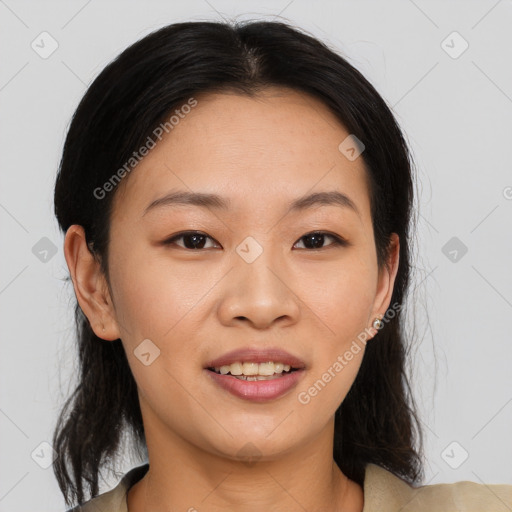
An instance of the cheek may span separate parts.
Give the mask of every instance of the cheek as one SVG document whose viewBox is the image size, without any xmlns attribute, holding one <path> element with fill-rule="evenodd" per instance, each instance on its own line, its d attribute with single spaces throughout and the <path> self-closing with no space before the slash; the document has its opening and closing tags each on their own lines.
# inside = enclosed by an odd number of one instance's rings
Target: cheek
<svg viewBox="0 0 512 512">
<path fill-rule="evenodd" d="M 349 257 L 316 275 L 313 281 L 309 280 L 310 285 L 307 289 L 303 287 L 301 292 L 308 306 L 315 314 L 315 323 L 320 329 L 315 341 L 316 345 L 314 361 L 310 374 L 298 391 L 298 401 L 306 407 L 317 409 L 319 417 L 325 416 L 325 411 L 334 412 L 343 400 L 356 377 L 364 354 L 366 343 L 370 336 L 368 319 L 373 303 L 377 274 L 363 254 L 354 254 Z M 323 414 L 321 408 L 326 408 Z"/>
<path fill-rule="evenodd" d="M 122 323 L 121 328 L 126 339 L 136 342 L 140 338 L 153 338 L 157 340 L 168 339 L 179 326 L 182 319 L 197 306 L 214 281 L 211 277 L 197 271 L 197 266 L 192 265 L 184 266 L 168 261 L 163 258 L 148 259 L 147 253 L 133 254 L 116 266 L 111 273 L 112 285 L 115 291 L 116 314 Z"/>
<path fill-rule="evenodd" d="M 327 265 L 319 265 L 314 273 L 306 269 L 304 273 L 297 281 L 298 296 L 302 298 L 310 309 L 315 313 L 317 322 L 322 331 L 322 337 L 339 348 L 348 340 L 358 335 L 360 331 L 367 327 L 368 316 L 372 309 L 377 283 L 377 272 L 365 258 L 365 254 L 355 252 L 335 263 Z"/>
<path fill-rule="evenodd" d="M 121 336 L 130 367 L 145 402 L 150 405 L 151 410 L 159 410 L 159 414 L 173 424 L 182 420 L 175 416 L 178 410 L 192 414 L 194 404 L 180 383 L 196 377 L 195 372 L 200 370 L 196 362 L 190 355 L 198 353 L 200 339 L 192 334 L 198 330 L 196 315 L 201 312 L 201 299 L 213 284 L 199 278 L 197 272 L 185 274 L 175 265 L 165 261 L 148 258 L 147 253 L 139 254 L 133 252 L 130 257 L 120 261 L 111 274 L 112 285 L 115 292 L 116 315 L 120 323 Z M 165 400 L 162 399 L 162 390 L 165 390 Z"/>
</svg>

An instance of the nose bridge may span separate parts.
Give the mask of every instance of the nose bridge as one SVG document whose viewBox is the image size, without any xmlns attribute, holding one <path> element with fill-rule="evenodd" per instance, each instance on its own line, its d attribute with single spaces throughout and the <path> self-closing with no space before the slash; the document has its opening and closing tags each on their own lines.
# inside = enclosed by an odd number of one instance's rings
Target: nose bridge
<svg viewBox="0 0 512 512">
<path fill-rule="evenodd" d="M 245 318 L 259 327 L 265 327 L 278 318 L 285 317 L 296 320 L 299 310 L 296 298 L 287 279 L 284 266 L 280 257 L 279 251 L 274 251 L 266 244 L 261 243 L 253 237 L 249 236 L 240 243 L 236 248 L 233 261 L 234 268 L 230 273 L 231 286 L 227 287 L 220 310 L 224 321 L 230 322 L 237 318 Z"/>
<path fill-rule="evenodd" d="M 248 263 L 244 260 L 237 263 L 237 269 L 239 277 L 239 288 L 244 290 L 244 294 L 249 294 L 262 299 L 269 298 L 266 300 L 284 298 L 282 279 L 281 280 L 275 275 L 279 273 L 280 265 L 276 264 L 276 258 L 273 257 L 270 250 L 266 250 L 252 262 Z"/>
</svg>

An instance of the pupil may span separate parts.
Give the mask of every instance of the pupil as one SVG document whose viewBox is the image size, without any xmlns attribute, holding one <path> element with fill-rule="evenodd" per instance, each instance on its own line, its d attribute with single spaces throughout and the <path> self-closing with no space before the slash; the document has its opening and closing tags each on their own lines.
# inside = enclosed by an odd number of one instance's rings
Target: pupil
<svg viewBox="0 0 512 512">
<path fill-rule="evenodd" d="M 194 249 L 198 248 L 201 249 L 204 245 L 204 239 L 205 239 L 204 235 L 198 234 L 188 234 L 190 235 L 185 235 L 183 239 L 184 241 L 184 245 L 189 249 Z M 188 244 L 186 241 L 192 239 L 196 240 L 192 244 Z M 202 243 L 197 241 L 197 239 L 201 239 L 202 237 Z"/>
<path fill-rule="evenodd" d="M 312 245 L 314 249 L 315 248 L 320 248 L 323 246 L 324 236 L 323 234 L 314 233 L 303 237 L 307 240 L 313 240 L 312 244 L 305 243 L 305 246 L 308 247 L 308 245 Z"/>
</svg>

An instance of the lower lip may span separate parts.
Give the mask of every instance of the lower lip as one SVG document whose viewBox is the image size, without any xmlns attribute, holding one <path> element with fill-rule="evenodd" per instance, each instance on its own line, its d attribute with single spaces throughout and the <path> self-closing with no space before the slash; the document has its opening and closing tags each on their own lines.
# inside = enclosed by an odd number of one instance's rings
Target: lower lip
<svg viewBox="0 0 512 512">
<path fill-rule="evenodd" d="M 300 369 L 287 374 L 281 377 L 269 380 L 251 381 L 244 380 L 228 375 L 218 374 L 207 369 L 205 369 L 215 383 L 235 396 L 249 401 L 258 402 L 264 402 L 276 399 L 282 396 L 295 387 L 304 374 L 304 370 Z"/>
</svg>

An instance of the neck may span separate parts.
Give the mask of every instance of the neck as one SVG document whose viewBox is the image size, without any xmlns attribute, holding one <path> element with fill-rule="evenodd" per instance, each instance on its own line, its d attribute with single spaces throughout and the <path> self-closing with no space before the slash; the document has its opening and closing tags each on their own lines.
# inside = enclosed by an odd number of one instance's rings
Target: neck
<svg viewBox="0 0 512 512">
<path fill-rule="evenodd" d="M 361 487 L 343 474 L 332 458 L 333 422 L 322 433 L 306 444 L 274 458 L 235 460 L 205 451 L 168 432 L 163 437 L 157 432 L 146 433 L 146 439 L 154 441 L 148 447 L 150 467 L 146 475 L 129 490 L 127 498 L 129 512 L 180 510 L 192 512 L 199 510 L 217 511 L 234 510 L 242 512 L 272 511 L 302 512 L 306 510 L 324 510 L 350 512 L 361 512 L 363 507 L 363 495 Z"/>
</svg>

